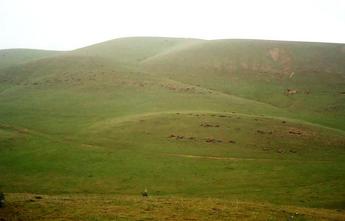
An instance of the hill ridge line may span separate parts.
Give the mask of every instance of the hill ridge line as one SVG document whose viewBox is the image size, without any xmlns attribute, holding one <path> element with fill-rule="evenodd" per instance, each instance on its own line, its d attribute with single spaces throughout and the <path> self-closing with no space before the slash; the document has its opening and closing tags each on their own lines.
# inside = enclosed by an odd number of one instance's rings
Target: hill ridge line
<svg viewBox="0 0 345 221">
<path fill-rule="evenodd" d="M 117 117 L 110 119 L 106 119 L 102 120 L 103 123 L 106 122 L 106 124 L 115 125 L 127 122 L 133 121 L 147 117 L 151 117 L 168 114 L 191 114 L 195 113 L 200 114 L 219 114 L 236 115 L 248 117 L 253 118 L 262 118 L 269 119 L 282 120 L 289 121 L 289 122 L 302 124 L 312 126 L 329 130 L 336 131 L 340 133 L 345 134 L 345 131 L 341 130 L 341 129 L 330 127 L 320 124 L 310 122 L 298 119 L 267 115 L 260 115 L 250 114 L 235 112 L 236 113 L 228 112 L 206 111 L 187 110 L 181 111 L 176 110 L 174 111 L 169 111 L 149 112 L 141 114 L 137 114 L 129 115 L 121 117 Z M 101 122 L 97 122 L 86 129 L 91 129 L 97 125 L 102 123 Z"/>
<path fill-rule="evenodd" d="M 138 65 L 146 64 L 144 63 L 148 61 L 149 61 L 156 58 L 160 56 L 163 56 L 172 52 L 182 50 L 188 50 L 188 48 L 198 45 L 200 45 L 204 44 L 208 42 L 208 39 L 206 42 L 206 40 L 204 41 L 193 42 L 177 45 L 173 47 L 169 48 L 168 49 L 146 58 L 140 61 Z"/>
</svg>

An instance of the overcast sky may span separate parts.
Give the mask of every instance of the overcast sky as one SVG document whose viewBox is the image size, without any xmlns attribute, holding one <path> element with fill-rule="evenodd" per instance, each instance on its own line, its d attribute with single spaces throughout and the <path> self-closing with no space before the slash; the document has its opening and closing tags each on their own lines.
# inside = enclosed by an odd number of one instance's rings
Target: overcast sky
<svg viewBox="0 0 345 221">
<path fill-rule="evenodd" d="M 345 43 L 345 0 L 194 0 L 0 0 L 0 48 L 28 48 L 69 50 L 120 37 L 137 36 L 156 36 L 185 37 L 209 39 L 242 38 L 330 42 L 338 42 Z"/>
</svg>

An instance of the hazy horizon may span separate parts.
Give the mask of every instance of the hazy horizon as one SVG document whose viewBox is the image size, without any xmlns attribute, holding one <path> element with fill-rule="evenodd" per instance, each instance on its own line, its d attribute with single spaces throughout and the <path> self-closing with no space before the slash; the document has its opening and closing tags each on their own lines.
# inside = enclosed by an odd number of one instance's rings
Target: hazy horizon
<svg viewBox="0 0 345 221">
<path fill-rule="evenodd" d="M 0 49 L 23 48 L 53 50 L 71 50 L 113 39 L 128 37 L 169 37 L 196 38 L 208 40 L 223 39 L 250 39 L 313 42 L 345 43 L 345 2 L 340 0 L 323 1 L 319 0 L 315 1 L 310 0 L 277 2 L 272 0 L 256 1 L 209 1 L 160 1 L 156 0 L 142 1 L 131 0 L 127 1 L 109 1 L 105 0 L 95 1 L 52 1 L 34 0 L 30 1 L 16 0 L 0 0 Z"/>
<path fill-rule="evenodd" d="M 62 52 L 66 51 L 71 51 L 90 46 L 118 39 L 133 38 L 172 38 L 191 39 L 195 39 L 207 41 L 228 40 L 247 40 L 268 41 L 272 41 L 291 42 L 312 43 L 316 43 L 337 44 L 345 44 L 345 42 L 329 42 L 323 41 L 325 42 L 319 41 L 313 41 L 293 40 L 287 40 L 267 39 L 247 38 L 225 38 L 211 39 L 207 39 L 188 37 L 179 37 L 159 36 L 125 36 L 123 37 L 119 37 L 106 40 L 98 42 L 95 42 L 90 44 L 75 48 L 69 49 L 64 49 L 66 50 L 60 49 L 39 48 L 20 47 L 4 48 L 0 48 L 0 50 L 19 49 L 39 50 L 56 51 L 62 51 Z"/>
</svg>

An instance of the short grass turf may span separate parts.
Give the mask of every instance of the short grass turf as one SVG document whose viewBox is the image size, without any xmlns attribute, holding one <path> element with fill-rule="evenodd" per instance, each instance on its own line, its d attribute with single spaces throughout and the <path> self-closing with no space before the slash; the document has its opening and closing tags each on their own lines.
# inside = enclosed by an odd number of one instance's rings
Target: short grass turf
<svg viewBox="0 0 345 221">
<path fill-rule="evenodd" d="M 109 193 L 139 195 L 146 187 L 153 196 L 170 195 L 200 197 L 211 197 L 238 200 L 266 201 L 271 203 L 339 209 L 344 207 L 344 196 L 343 187 L 345 183 L 343 178 L 345 166 L 344 161 L 344 137 L 342 133 L 321 127 L 283 120 L 239 114 L 228 114 L 197 112 L 177 112 L 139 116 L 119 122 L 102 122 L 91 126 L 88 130 L 72 138 L 63 140 L 29 131 L 3 127 L 3 146 L 0 157 L 1 163 L 2 188 L 7 192 L 66 193 Z M 13 133 L 10 138 L 9 131 Z"/>
<path fill-rule="evenodd" d="M 18 50 L 0 52 L 6 59 L 0 61 L 0 191 L 5 192 L 7 207 L 0 210 L 0 218 L 7 220 L 171 220 L 187 219 L 192 220 L 287 220 L 297 212 L 302 215 L 293 218 L 299 220 L 344 220 L 345 187 L 344 74 L 342 44 L 293 44 L 281 42 L 249 41 L 220 41 L 212 42 L 192 39 L 132 38 L 111 41 L 79 50 L 61 53 Z M 287 95 L 287 88 L 296 89 L 297 94 Z M 141 192 L 148 189 L 149 198 L 142 198 Z M 278 51 L 282 60 L 276 58 Z M 44 199 L 35 198 L 41 194 Z"/>
<path fill-rule="evenodd" d="M 69 220 L 73 221 L 82 220 L 91 221 L 100 220 L 104 221 L 113 220 L 188 220 L 235 220 L 258 221 L 296 220 L 300 221 L 313 220 L 332 220 L 337 221 L 344 220 L 344 214 L 333 210 L 321 209 L 302 208 L 294 206 L 278 206 L 273 204 L 263 203 L 257 203 L 238 201 L 230 201 L 211 198 L 161 197 L 146 197 L 119 195 L 104 195 L 94 194 L 90 195 L 74 194 L 47 195 L 37 194 L 18 193 L 16 194 L 8 194 L 8 205 L 1 209 L 0 218 L 11 221 L 24 220 L 48 220 Z"/>
</svg>

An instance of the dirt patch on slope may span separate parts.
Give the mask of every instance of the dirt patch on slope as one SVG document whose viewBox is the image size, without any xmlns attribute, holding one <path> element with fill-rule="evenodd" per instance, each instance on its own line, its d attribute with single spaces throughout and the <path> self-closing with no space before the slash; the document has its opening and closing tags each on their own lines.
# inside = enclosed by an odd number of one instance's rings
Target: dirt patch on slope
<svg viewBox="0 0 345 221">
<path fill-rule="evenodd" d="M 277 47 L 273 48 L 270 48 L 268 52 L 272 60 L 280 65 L 282 73 L 286 75 L 290 76 L 293 71 L 293 59 L 292 55 L 290 51 L 282 48 L 278 48 Z"/>
</svg>

